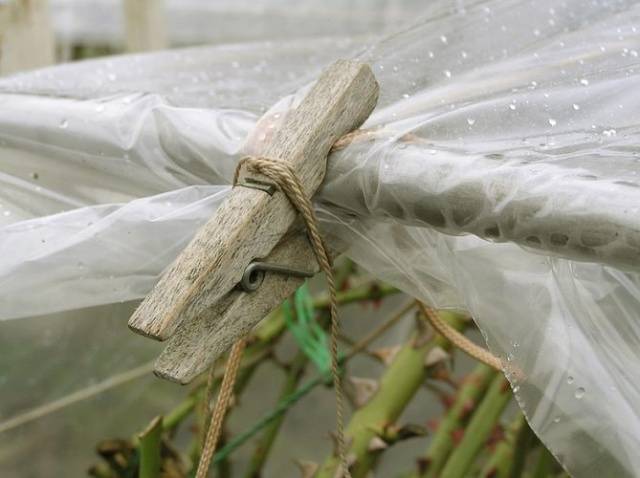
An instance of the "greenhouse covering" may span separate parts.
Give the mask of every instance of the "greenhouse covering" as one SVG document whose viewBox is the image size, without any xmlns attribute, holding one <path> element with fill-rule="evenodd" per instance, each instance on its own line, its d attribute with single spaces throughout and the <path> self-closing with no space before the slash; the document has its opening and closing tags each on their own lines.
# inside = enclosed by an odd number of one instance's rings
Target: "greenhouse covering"
<svg viewBox="0 0 640 478">
<path fill-rule="evenodd" d="M 536 434 L 573 476 L 636 476 L 640 467 L 640 275 L 640 98 L 637 87 L 640 76 L 640 4 L 630 1 L 441 1 L 417 6 L 415 2 L 388 2 L 378 16 L 340 18 L 332 30 L 309 31 L 304 23 L 285 36 L 280 27 L 296 11 L 279 11 L 245 37 L 226 32 L 172 40 L 173 44 L 215 41 L 219 44 L 65 64 L 0 79 L 0 364 L 0 434 L 16 445 L 0 462 L 0 471 L 30 460 L 35 448 L 51 447 L 28 465 L 35 470 L 51 468 L 59 457 L 74 461 L 72 445 L 118 429 L 124 419 L 118 411 L 160 407 L 176 386 L 153 379 L 149 362 L 158 352 L 158 345 L 131 335 L 122 319 L 153 286 L 160 275 L 227 195 L 238 158 L 254 149 L 300 99 L 324 67 L 339 58 L 356 58 L 370 64 L 382 88 L 378 106 L 357 135 L 329 156 L 326 180 L 315 199 L 324 233 L 344 243 L 346 255 L 374 275 L 435 306 L 470 311 L 492 351 L 501 358 L 519 404 Z M 74 403 L 48 415 L 29 417 L 28 411 L 80 393 Z M 249 2 L 232 2 L 251 25 Z M 101 408 L 113 418 L 84 425 Z M 76 31 L 91 30 L 107 42 L 110 34 L 83 24 Z"/>
</svg>

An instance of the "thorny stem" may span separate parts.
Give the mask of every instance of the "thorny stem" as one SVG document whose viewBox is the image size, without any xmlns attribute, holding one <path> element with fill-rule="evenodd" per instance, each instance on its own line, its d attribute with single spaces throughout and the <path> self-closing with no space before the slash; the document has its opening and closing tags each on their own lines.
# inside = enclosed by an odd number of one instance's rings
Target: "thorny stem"
<svg viewBox="0 0 640 478">
<path fill-rule="evenodd" d="M 410 341 L 404 345 L 382 376 L 377 392 L 366 404 L 354 413 L 346 430 L 347 439 L 349 443 L 348 452 L 349 462 L 353 461 L 352 474 L 353 478 L 363 478 L 375 463 L 380 451 L 370 448 L 372 438 L 383 436 L 385 427 L 394 423 L 426 378 L 427 372 L 425 361 L 428 353 L 437 346 L 444 348 L 448 346 L 445 339 L 437 335 L 426 341 L 418 335 L 414 335 Z M 337 456 L 328 456 L 315 478 L 333 478 L 338 464 Z M 459 330 L 466 322 L 463 316 L 449 312 L 441 312 L 442 319 Z"/>
<path fill-rule="evenodd" d="M 240 381 L 247 381 L 255 368 L 271 351 L 274 345 L 286 329 L 286 325 L 281 310 L 278 309 L 264 320 L 256 329 L 253 335 L 253 341 L 245 353 L 240 367 L 239 376 Z M 201 379 L 194 383 L 194 391 L 165 416 L 163 422 L 163 432 L 173 433 L 178 426 L 194 411 L 198 403 L 203 399 L 203 392 L 206 382 Z M 391 286 L 373 287 L 368 284 L 343 292 L 339 292 L 337 297 L 339 305 L 357 301 L 376 300 L 400 292 Z M 343 265 L 337 269 L 336 274 L 339 283 L 344 283 L 353 270 L 354 266 L 350 261 L 346 261 Z M 322 309 L 328 307 L 327 298 L 320 298 L 313 303 L 316 308 Z M 192 459 L 197 463 L 199 452 L 198 440 L 192 444 Z M 218 386 L 224 372 L 223 368 L 214 374 L 214 385 Z M 92 467 L 93 473 L 102 474 L 109 469 L 100 466 Z M 134 439 L 134 443 L 138 442 Z"/>
<path fill-rule="evenodd" d="M 467 375 L 457 393 L 453 404 L 439 424 L 423 459 L 419 460 L 420 473 L 421 478 L 433 478 L 437 477 L 445 464 L 446 460 L 454 446 L 453 433 L 456 429 L 463 428 L 464 423 L 471 414 L 484 394 L 487 388 L 496 375 L 495 370 L 484 364 L 479 364 L 472 372 Z"/>
<path fill-rule="evenodd" d="M 441 478 L 465 478 L 474 461 L 497 424 L 501 415 L 512 396 L 508 381 L 500 374 L 495 377 L 480 405 L 476 410 L 464 432 L 462 440 L 449 457 L 442 471 Z"/>
<path fill-rule="evenodd" d="M 508 478 L 512 467 L 514 447 L 516 439 L 525 423 L 525 419 L 522 413 L 518 413 L 509 426 L 505 434 L 504 439 L 500 441 L 482 469 L 480 476 L 482 478 Z"/>
<path fill-rule="evenodd" d="M 300 400 L 317 386 L 327 383 L 328 374 L 317 375 L 317 376 L 297 389 L 280 402 L 274 409 L 250 429 L 238 435 L 231 440 L 228 445 L 219 450 L 214 458 L 214 464 L 218 457 L 227 455 L 240 446 L 282 414 L 286 413 L 288 409 Z M 340 364 L 342 365 L 346 363 L 360 351 L 364 349 L 374 340 L 389 328 L 389 324 L 397 322 L 403 315 L 404 308 L 388 321 L 384 323 L 358 342 L 346 355 L 340 358 Z"/>
</svg>

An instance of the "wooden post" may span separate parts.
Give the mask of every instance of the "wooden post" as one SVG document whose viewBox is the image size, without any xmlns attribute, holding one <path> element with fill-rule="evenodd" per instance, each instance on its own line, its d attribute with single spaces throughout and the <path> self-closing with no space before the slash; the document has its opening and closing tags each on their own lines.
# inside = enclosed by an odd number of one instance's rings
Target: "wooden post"
<svg viewBox="0 0 640 478">
<path fill-rule="evenodd" d="M 168 42 L 166 26 L 166 17 L 164 5 L 164 0 L 123 0 L 123 8 L 125 23 L 126 49 L 130 52 L 148 51 L 164 49 L 168 47 Z"/>
<path fill-rule="evenodd" d="M 318 268 L 305 235 L 295 224 L 297 213 L 283 192 L 276 189 L 271 192 L 239 185 L 233 189 L 225 201 L 163 276 L 129 321 L 129 326 L 137 332 L 163 341 L 175 334 L 156 368 L 158 375 L 185 383 L 203 369 L 237 339 L 243 336 L 301 284 L 302 279 L 287 274 L 267 273 L 258 289 L 251 292 L 242 291 L 237 287 L 249 265 L 256 260 L 316 273 Z M 326 70 L 299 106 L 288 113 L 281 127 L 263 143 L 256 155 L 286 162 L 293 168 L 308 195 L 314 194 L 324 178 L 327 156 L 331 147 L 340 137 L 358 127 L 366 120 L 377 102 L 378 86 L 368 65 L 352 61 L 339 61 Z M 243 171 L 240 171 L 239 184 L 269 180 Z"/>
<path fill-rule="evenodd" d="M 15 72 L 49 65 L 55 63 L 55 48 L 54 35 L 51 24 L 48 0 L 13 0 L 8 3 L 0 5 L 0 76 Z"/>
</svg>

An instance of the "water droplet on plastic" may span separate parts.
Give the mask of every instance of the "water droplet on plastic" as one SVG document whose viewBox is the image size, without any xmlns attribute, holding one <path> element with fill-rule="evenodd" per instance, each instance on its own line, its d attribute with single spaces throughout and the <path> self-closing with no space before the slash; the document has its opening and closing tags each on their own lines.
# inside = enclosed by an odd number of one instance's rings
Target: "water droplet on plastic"
<svg viewBox="0 0 640 478">
<path fill-rule="evenodd" d="M 568 384 L 572 384 L 574 381 L 574 377 L 572 376 L 568 376 L 567 381 Z"/>
<path fill-rule="evenodd" d="M 510 103 L 512 104 L 509 104 L 509 108 L 512 110 L 516 110 L 516 105 L 514 103 Z"/>
<path fill-rule="evenodd" d="M 556 417 L 553 419 L 553 423 L 557 423 L 556 424 L 560 422 L 560 417 Z"/>
<path fill-rule="evenodd" d="M 533 32 L 534 36 L 539 37 L 541 33 L 539 29 L 534 29 Z"/>
<path fill-rule="evenodd" d="M 410 98 L 410 95 L 405 93 L 406 94 L 401 95 L 404 96 L 402 97 L 406 99 Z"/>
<path fill-rule="evenodd" d="M 616 135 L 617 133 L 615 129 L 608 129 L 610 130 L 605 130 L 603 131 L 603 135 L 606 137 L 612 137 Z"/>
<path fill-rule="evenodd" d="M 448 78 L 451 78 L 452 75 L 450 71 L 449 70 L 445 70 L 443 71 L 444 75 Z"/>
<path fill-rule="evenodd" d="M 584 79 L 580 79 L 580 84 L 584 86 L 588 86 L 589 85 L 589 81 L 587 79 L 583 78 Z"/>
<path fill-rule="evenodd" d="M 60 128 L 65 129 L 68 127 L 68 121 L 67 119 L 63 119 L 59 124 Z"/>
<path fill-rule="evenodd" d="M 471 126 L 475 124 L 475 119 L 471 118 L 467 118 L 467 124 Z"/>
<path fill-rule="evenodd" d="M 428 53 L 428 57 L 432 59 L 433 59 L 435 55 L 433 51 L 429 51 Z"/>
<path fill-rule="evenodd" d="M 574 103 L 572 106 L 575 111 L 576 109 L 576 111 L 580 109 L 580 106 L 579 105 Z"/>
<path fill-rule="evenodd" d="M 399 70 L 400 69 L 396 66 L 393 66 L 392 68 L 393 72 L 398 72 Z"/>
<path fill-rule="evenodd" d="M 576 399 L 580 399 L 584 397 L 585 393 L 585 389 L 582 387 L 578 387 L 580 388 L 577 388 L 574 395 Z"/>
<path fill-rule="evenodd" d="M 448 40 L 446 36 L 445 35 L 441 35 L 440 37 L 440 41 L 444 44 L 447 44 L 448 42 Z"/>
<path fill-rule="evenodd" d="M 548 121 L 551 126 L 555 126 L 557 123 L 557 121 L 555 119 L 551 118 L 549 118 Z"/>
<path fill-rule="evenodd" d="M 96 112 L 100 113 L 104 111 L 105 108 L 104 105 L 99 105 L 95 108 Z"/>
</svg>

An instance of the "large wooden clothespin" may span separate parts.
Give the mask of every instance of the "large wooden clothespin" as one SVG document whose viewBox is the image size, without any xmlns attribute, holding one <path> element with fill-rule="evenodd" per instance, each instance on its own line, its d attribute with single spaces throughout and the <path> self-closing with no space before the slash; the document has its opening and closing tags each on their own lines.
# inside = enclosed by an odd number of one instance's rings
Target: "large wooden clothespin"
<svg viewBox="0 0 640 478">
<path fill-rule="evenodd" d="M 204 370 L 237 339 L 244 336 L 261 320 L 301 285 L 305 277 L 315 274 L 319 269 L 304 230 L 295 225 L 297 214 L 287 197 L 266 178 L 254 173 L 250 174 L 242 168 L 236 185 L 211 219 L 197 232 L 193 240 L 166 271 L 155 287 L 130 318 L 129 325 L 134 331 L 158 340 L 169 339 L 167 346 L 156 362 L 155 374 L 182 383 L 187 383 Z M 378 96 L 378 85 L 369 66 L 360 62 L 340 60 L 325 71 L 297 108 L 288 112 L 281 126 L 264 143 L 256 155 L 288 162 L 295 172 L 308 196 L 312 196 L 321 184 L 325 174 L 327 157 L 332 146 L 340 137 L 359 127 L 374 109 Z"/>
</svg>

